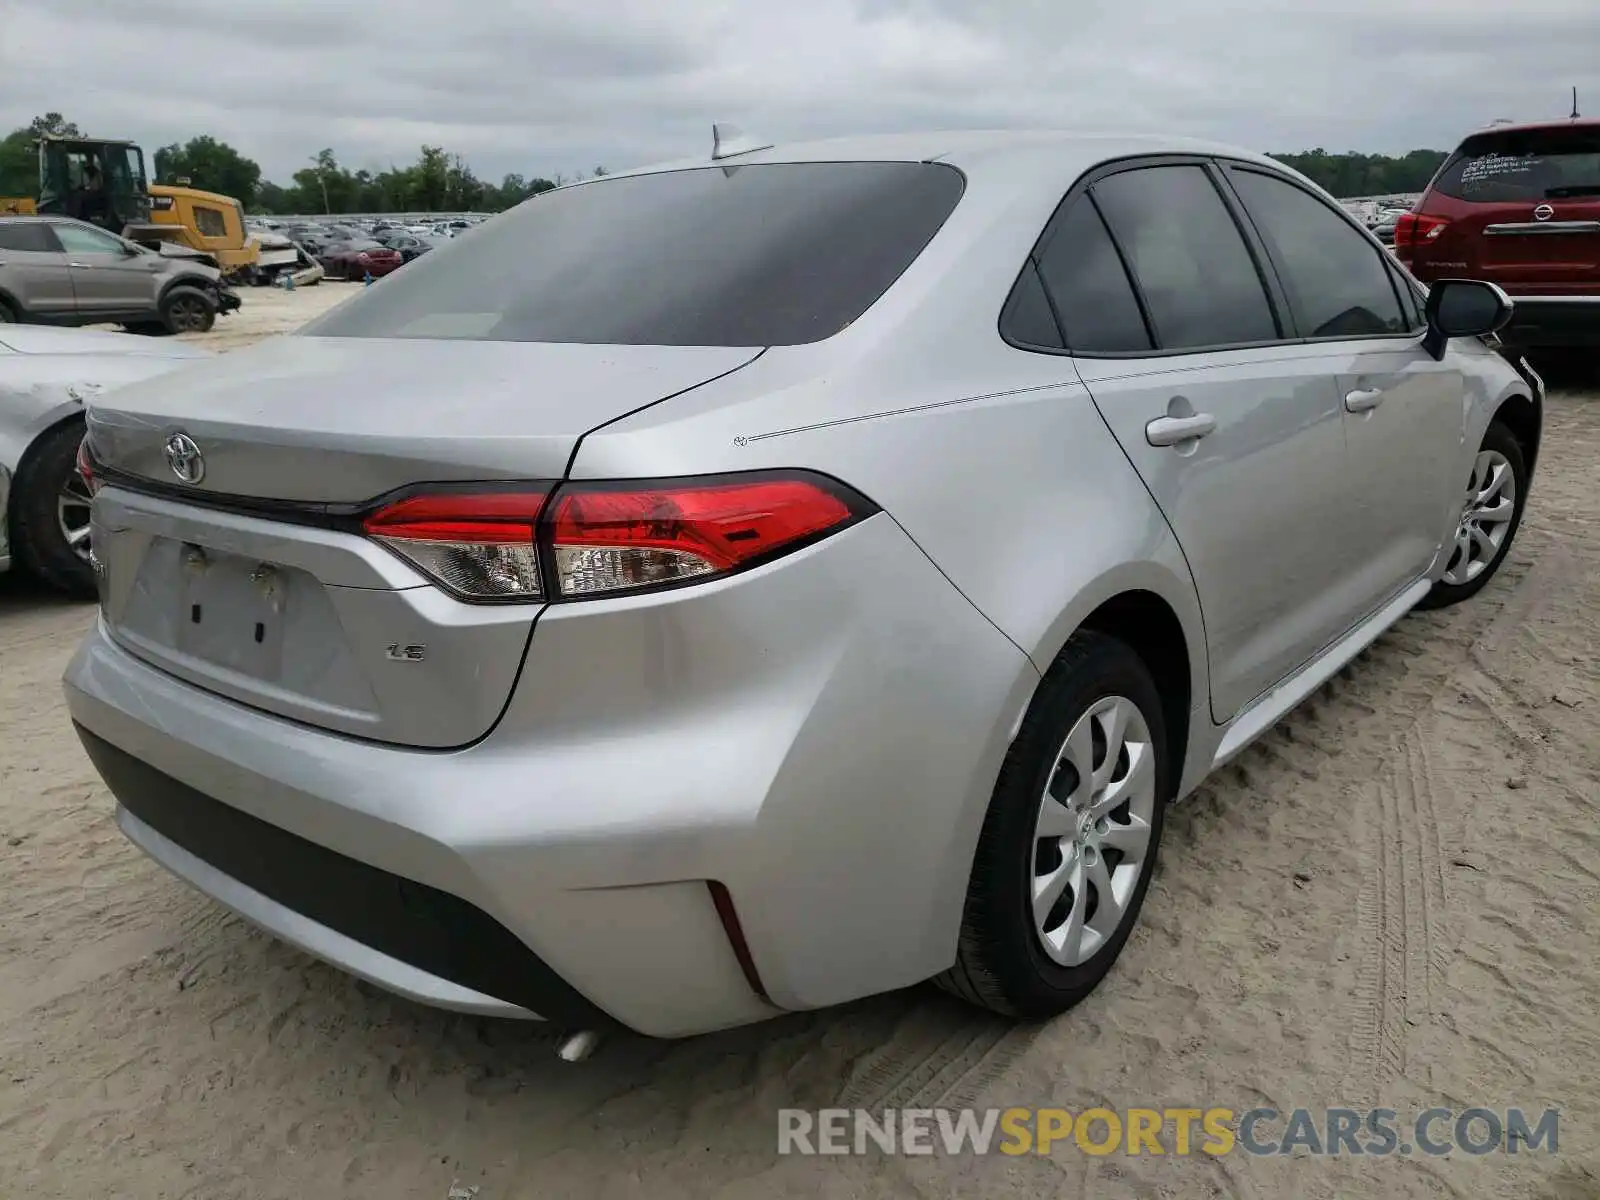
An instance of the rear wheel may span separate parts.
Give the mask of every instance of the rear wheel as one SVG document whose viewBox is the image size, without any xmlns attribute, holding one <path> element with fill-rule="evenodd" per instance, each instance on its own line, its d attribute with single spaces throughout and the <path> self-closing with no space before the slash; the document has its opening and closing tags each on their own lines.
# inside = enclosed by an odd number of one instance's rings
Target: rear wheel
<svg viewBox="0 0 1600 1200">
<path fill-rule="evenodd" d="M 14 480 L 11 510 L 17 548 L 23 564 L 50 586 L 75 598 L 94 599 L 97 593 L 95 576 L 90 564 L 90 500 L 88 490 L 76 468 L 77 449 L 85 431 L 81 421 L 75 419 L 46 432 L 25 457 Z"/>
<path fill-rule="evenodd" d="M 161 306 L 162 321 L 167 330 L 174 334 L 207 332 L 213 327 L 215 320 L 215 308 L 202 293 L 186 288 L 174 288 L 163 300 Z"/>
<path fill-rule="evenodd" d="M 1444 607 L 1469 599 L 1486 586 L 1501 566 L 1519 528 L 1527 492 L 1526 468 L 1520 444 L 1505 425 L 1492 422 L 1469 471 L 1464 502 L 1443 576 L 1438 580 L 1419 606 L 1426 609 Z"/>
<path fill-rule="evenodd" d="M 1108 973 L 1135 925 L 1153 871 L 1170 792 L 1167 738 L 1158 691 L 1141 659 L 1126 644 L 1097 632 L 1075 635 L 1044 680 L 1004 761 L 984 824 L 969 885 L 956 965 L 936 981 L 948 991 L 1002 1014 L 1033 1020 L 1054 1016 L 1084 999 Z"/>
<path fill-rule="evenodd" d="M 8 301 L 4 299 L 0 299 L 0 324 L 18 323 L 18 318 L 17 314 Z"/>
</svg>

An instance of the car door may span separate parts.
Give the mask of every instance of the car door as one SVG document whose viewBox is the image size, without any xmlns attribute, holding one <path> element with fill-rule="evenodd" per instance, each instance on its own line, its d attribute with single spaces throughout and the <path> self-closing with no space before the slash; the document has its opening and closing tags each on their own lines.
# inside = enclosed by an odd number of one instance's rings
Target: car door
<svg viewBox="0 0 1600 1200">
<path fill-rule="evenodd" d="M 1332 529 L 1366 611 L 1374 610 L 1427 572 L 1452 525 L 1464 482 L 1457 479 L 1465 431 L 1465 379 L 1451 354 L 1438 362 L 1421 347 L 1425 330 L 1415 296 L 1387 255 L 1331 202 L 1299 182 L 1263 167 L 1229 164 L 1226 175 L 1267 248 L 1299 334 L 1337 359 L 1336 383 L 1344 413 L 1348 470 L 1341 521 Z"/>
<path fill-rule="evenodd" d="M 52 223 L 53 230 L 66 252 L 80 317 L 100 313 L 111 315 L 155 312 L 159 275 L 163 262 L 159 256 L 140 252 L 121 239 L 94 227 L 76 222 L 62 221 Z"/>
<path fill-rule="evenodd" d="M 1168 521 L 1188 560 L 1202 607 L 1209 650 L 1213 716 L 1225 721 L 1332 641 L 1350 621 L 1337 582 L 1346 565 L 1328 548 L 1327 531 L 1339 518 L 1345 457 L 1343 422 L 1324 353 L 1289 341 L 1277 297 L 1213 166 L 1202 159 L 1117 164 L 1092 175 L 1067 200 L 1037 252 L 1039 269 L 1082 379 L 1107 423 Z"/>
<path fill-rule="evenodd" d="M 0 292 L 8 293 L 20 311 L 15 314 L 18 318 L 48 321 L 70 316 L 75 311 L 75 299 L 67 256 L 56 241 L 47 222 L 35 220 L 0 221 Z"/>
</svg>

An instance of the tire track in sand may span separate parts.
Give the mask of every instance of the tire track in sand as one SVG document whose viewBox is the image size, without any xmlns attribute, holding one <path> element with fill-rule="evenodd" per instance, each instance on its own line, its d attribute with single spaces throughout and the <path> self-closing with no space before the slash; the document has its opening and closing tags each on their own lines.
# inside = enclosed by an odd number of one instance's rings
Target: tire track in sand
<svg viewBox="0 0 1600 1200">
<path fill-rule="evenodd" d="M 1357 899 L 1357 933 L 1362 951 L 1348 1017 L 1349 1045 L 1347 1092 L 1352 1101 L 1375 1102 L 1385 1082 L 1407 1073 L 1406 1030 L 1434 1020 L 1437 988 L 1460 943 L 1446 922 L 1445 851 L 1441 823 L 1452 824 L 1465 813 L 1441 812 L 1438 772 L 1427 748 L 1435 739 L 1436 707 L 1431 703 L 1400 730 L 1380 776 L 1362 788 L 1356 820 L 1367 832 L 1366 875 Z M 1456 692 L 1471 693 L 1484 679 L 1479 664 L 1500 647 L 1507 631 L 1527 622 L 1537 602 L 1557 584 L 1547 571 L 1521 567 L 1510 559 L 1488 591 L 1500 595 L 1499 609 L 1462 659 L 1438 681 L 1434 699 Z M 1482 594 L 1462 607 L 1463 614 L 1492 599 Z"/>
</svg>

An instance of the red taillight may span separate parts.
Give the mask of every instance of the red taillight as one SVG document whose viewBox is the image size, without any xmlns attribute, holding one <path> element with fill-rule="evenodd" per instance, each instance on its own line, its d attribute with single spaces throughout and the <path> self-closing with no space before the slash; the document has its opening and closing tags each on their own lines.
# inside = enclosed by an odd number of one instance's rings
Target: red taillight
<svg viewBox="0 0 1600 1200">
<path fill-rule="evenodd" d="M 678 582 L 732 570 L 852 520 L 852 507 L 835 492 L 808 480 L 792 478 L 715 484 L 618 489 L 581 487 L 561 491 L 551 509 L 550 527 L 560 594 L 567 597 L 605 593 Z"/>
<path fill-rule="evenodd" d="M 725 479 L 631 484 L 566 484 L 546 506 L 547 490 L 541 484 L 496 491 L 458 491 L 409 497 L 385 506 L 364 521 L 364 530 L 459 597 L 474 600 L 579 599 L 704 580 L 759 563 L 840 529 L 873 511 L 867 502 L 831 480 L 799 472 Z M 553 568 L 553 578 L 540 576 L 541 554 Z"/>
<path fill-rule="evenodd" d="M 79 443 L 76 458 L 76 470 L 83 482 L 91 497 L 97 493 L 101 484 L 94 471 L 93 461 L 89 453 L 87 435 Z"/>
<path fill-rule="evenodd" d="M 1444 232 L 1450 222 L 1444 218 L 1409 211 L 1398 218 L 1395 229 L 1395 250 L 1407 249 L 1432 243 Z"/>
<path fill-rule="evenodd" d="M 537 519 L 548 495 L 547 489 L 535 487 L 529 489 L 441 493 L 408 497 L 385 506 L 363 520 L 363 530 L 451 592 L 470 600 L 528 601 L 543 598 L 536 535 Z"/>
</svg>

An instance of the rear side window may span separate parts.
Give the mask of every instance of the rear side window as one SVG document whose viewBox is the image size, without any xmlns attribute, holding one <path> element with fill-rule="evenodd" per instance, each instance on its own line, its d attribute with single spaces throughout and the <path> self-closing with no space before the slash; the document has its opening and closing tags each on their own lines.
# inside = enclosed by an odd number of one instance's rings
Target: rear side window
<svg viewBox="0 0 1600 1200">
<path fill-rule="evenodd" d="M 59 248 L 44 222 L 28 222 L 0 223 L 0 250 L 20 252 L 57 252 Z"/>
<path fill-rule="evenodd" d="M 1230 171 L 1231 179 L 1277 266 L 1301 335 L 1312 338 L 1380 336 L 1403 333 L 1409 328 L 1380 250 L 1325 203 L 1291 182 L 1260 172 L 1238 169 Z"/>
<path fill-rule="evenodd" d="M 1453 198 L 1486 203 L 1538 203 L 1545 200 L 1600 195 L 1600 130 L 1589 127 L 1493 131 L 1470 137 L 1449 159 L 1434 182 L 1433 189 Z"/>
<path fill-rule="evenodd" d="M 964 176 L 946 164 L 897 162 L 843 162 L 725 166 L 604 179 L 539 195 L 462 239 L 418 259 L 402 273 L 304 328 L 312 336 L 464 339 L 651 345 L 742 346 L 796 345 L 825 339 L 857 320 L 914 261 L 953 210 L 964 189 Z"/>
<path fill-rule="evenodd" d="M 1059 350 L 1064 348 L 1060 331 L 1034 264 L 1030 258 L 1019 276 L 1002 314 L 1001 329 L 1004 336 L 1022 346 Z"/>
<path fill-rule="evenodd" d="M 1040 251 L 1040 275 L 1059 313 L 1069 347 L 1076 352 L 1088 354 L 1150 351 L 1151 339 L 1123 263 L 1092 200 L 1082 195 L 1069 205 Z"/>
<path fill-rule="evenodd" d="M 1093 185 L 1092 192 L 1129 263 L 1148 310 L 1159 347 L 1165 350 L 1192 349 L 1274 341 L 1280 334 L 1255 262 L 1232 216 L 1203 167 L 1187 165 L 1139 168 L 1115 174 Z"/>
</svg>

